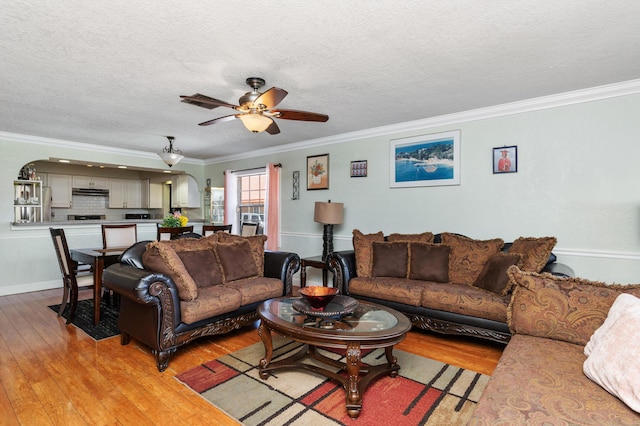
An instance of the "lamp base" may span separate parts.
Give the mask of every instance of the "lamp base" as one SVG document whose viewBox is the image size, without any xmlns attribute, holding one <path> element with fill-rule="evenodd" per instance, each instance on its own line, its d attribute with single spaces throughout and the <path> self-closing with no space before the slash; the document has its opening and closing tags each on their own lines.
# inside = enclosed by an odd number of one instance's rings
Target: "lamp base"
<svg viewBox="0 0 640 426">
<path fill-rule="evenodd" d="M 333 252 L 333 224 L 325 224 L 323 232 L 323 249 L 322 260 L 325 262 L 329 254 Z"/>
</svg>

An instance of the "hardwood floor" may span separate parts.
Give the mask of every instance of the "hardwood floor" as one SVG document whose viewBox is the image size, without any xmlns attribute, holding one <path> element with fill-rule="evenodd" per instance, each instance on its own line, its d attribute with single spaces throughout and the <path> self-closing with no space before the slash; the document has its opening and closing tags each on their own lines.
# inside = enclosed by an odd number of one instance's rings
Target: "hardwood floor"
<svg viewBox="0 0 640 426">
<path fill-rule="evenodd" d="M 128 346 L 121 346 L 119 336 L 96 342 L 84 333 L 72 326 L 68 326 L 46 306 L 60 303 L 61 289 L 0 297 L 0 424 L 5 425 L 123 425 L 214 424 L 229 425 L 238 424 L 174 379 L 174 375 L 199 364 L 237 350 L 259 341 L 256 329 L 249 327 L 230 334 L 202 339 L 179 349 L 170 361 L 168 369 L 162 374 L 157 371 L 154 359 L 148 348 L 133 341 Z M 477 340 L 453 337 L 445 337 L 421 331 L 411 331 L 406 339 L 396 348 L 490 375 L 501 354 L 503 346 Z M 83 291 L 81 297 L 90 297 L 89 291 Z"/>
</svg>

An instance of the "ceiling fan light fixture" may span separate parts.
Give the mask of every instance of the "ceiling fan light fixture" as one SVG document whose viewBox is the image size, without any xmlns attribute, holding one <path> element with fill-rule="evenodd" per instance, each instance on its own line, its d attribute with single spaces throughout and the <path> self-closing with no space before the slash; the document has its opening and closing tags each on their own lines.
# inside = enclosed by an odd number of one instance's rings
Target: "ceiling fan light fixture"
<svg viewBox="0 0 640 426">
<path fill-rule="evenodd" d="M 169 146 L 164 148 L 162 153 L 158 154 L 163 161 L 170 167 L 171 167 L 181 161 L 184 157 L 182 154 L 181 150 L 173 148 L 173 144 L 174 138 L 173 136 L 166 136 L 169 141 Z"/>
<path fill-rule="evenodd" d="M 258 113 L 250 113 L 246 114 L 243 114 L 238 117 L 243 123 L 247 129 L 254 133 L 259 133 L 264 131 L 271 125 L 272 121 L 270 118 Z"/>
</svg>

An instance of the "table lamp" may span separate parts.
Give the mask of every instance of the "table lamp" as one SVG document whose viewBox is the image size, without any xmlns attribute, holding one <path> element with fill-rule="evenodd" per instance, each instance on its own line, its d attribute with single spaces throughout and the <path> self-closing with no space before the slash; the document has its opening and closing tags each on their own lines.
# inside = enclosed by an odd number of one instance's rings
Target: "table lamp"
<svg viewBox="0 0 640 426">
<path fill-rule="evenodd" d="M 323 239 L 323 249 L 322 260 L 326 261 L 327 255 L 333 251 L 333 225 L 343 223 L 343 203 L 332 203 L 330 199 L 328 202 L 315 202 L 314 221 L 324 224 Z"/>
</svg>

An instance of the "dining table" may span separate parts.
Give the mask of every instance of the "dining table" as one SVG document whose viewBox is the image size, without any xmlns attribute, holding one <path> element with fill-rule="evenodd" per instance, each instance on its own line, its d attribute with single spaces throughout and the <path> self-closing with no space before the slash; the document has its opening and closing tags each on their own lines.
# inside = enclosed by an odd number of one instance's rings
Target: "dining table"
<svg viewBox="0 0 640 426">
<path fill-rule="evenodd" d="M 69 250 L 71 259 L 77 262 L 92 265 L 94 282 L 93 286 L 94 312 L 94 324 L 98 324 L 100 320 L 100 309 L 102 285 L 102 277 L 104 268 L 116 263 L 119 257 L 128 247 L 114 247 L 109 249 L 99 248 L 78 248 Z"/>
</svg>

